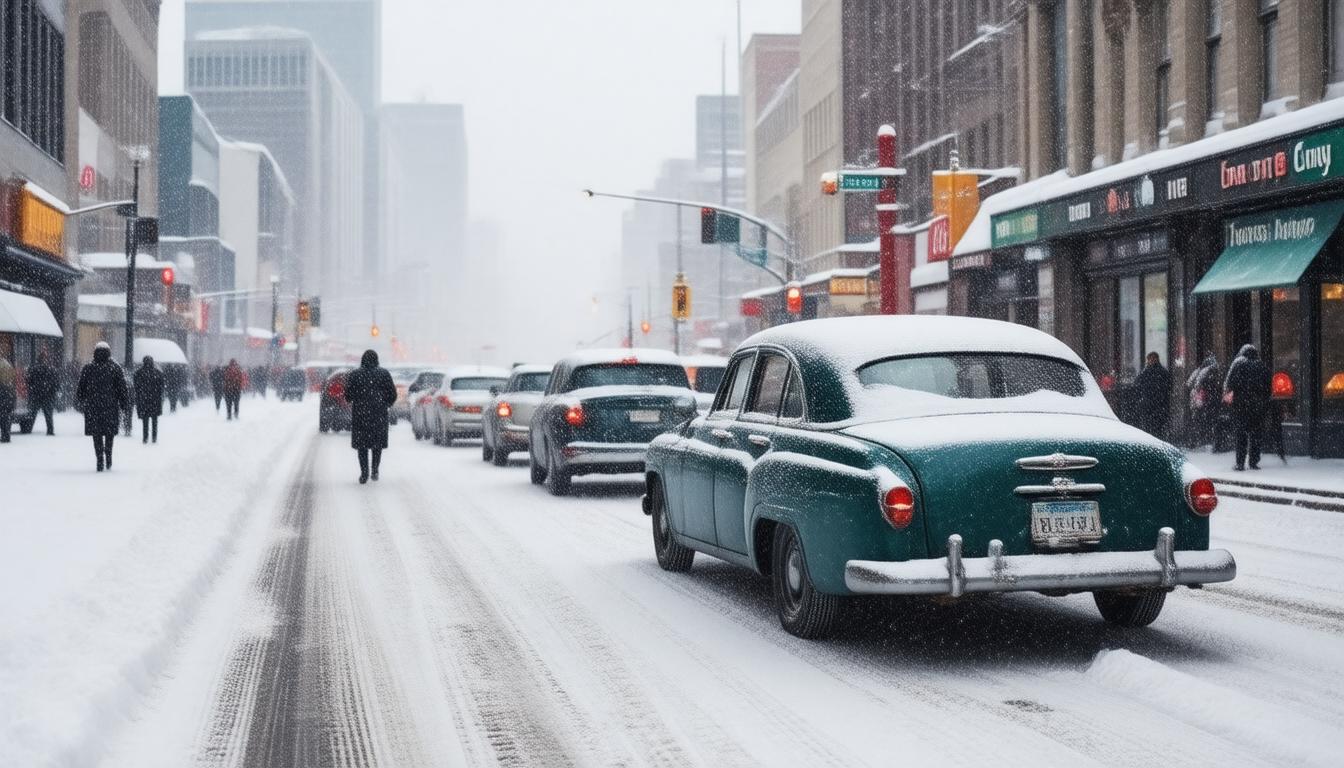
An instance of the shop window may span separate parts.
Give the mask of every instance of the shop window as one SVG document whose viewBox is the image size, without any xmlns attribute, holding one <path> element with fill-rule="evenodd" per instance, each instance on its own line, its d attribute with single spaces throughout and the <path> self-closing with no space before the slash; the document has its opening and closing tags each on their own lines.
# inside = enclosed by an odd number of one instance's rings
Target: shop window
<svg viewBox="0 0 1344 768">
<path fill-rule="evenodd" d="M 1301 347 L 1299 340 L 1302 325 L 1300 288 L 1293 286 L 1272 289 L 1271 296 L 1270 339 L 1270 358 L 1268 362 L 1271 368 L 1274 399 L 1279 402 L 1285 419 L 1292 420 L 1296 417 L 1296 393 L 1302 380 Z"/>
<path fill-rule="evenodd" d="M 1150 352 L 1157 352 L 1164 366 L 1171 366 L 1168 354 L 1168 296 L 1167 275 L 1164 271 L 1143 275 L 1143 302 L 1144 346 L 1136 363 L 1137 367 L 1141 369 L 1143 365 L 1143 357 Z"/>
<path fill-rule="evenodd" d="M 1344 420 L 1344 282 L 1322 283 L 1320 290 L 1320 380 L 1322 384 L 1321 412 L 1323 416 L 1333 420 Z"/>
<path fill-rule="evenodd" d="M 1281 96 L 1278 75 L 1280 48 L 1278 9 L 1280 0 L 1259 0 L 1261 39 L 1263 93 L 1262 102 L 1274 101 Z"/>
<path fill-rule="evenodd" d="M 1156 0 L 1153 5 L 1153 21 L 1158 53 L 1156 66 L 1154 94 L 1155 98 L 1155 138 L 1159 144 L 1165 147 L 1170 106 L 1170 85 L 1171 53 L 1168 16 L 1168 0 Z"/>
</svg>

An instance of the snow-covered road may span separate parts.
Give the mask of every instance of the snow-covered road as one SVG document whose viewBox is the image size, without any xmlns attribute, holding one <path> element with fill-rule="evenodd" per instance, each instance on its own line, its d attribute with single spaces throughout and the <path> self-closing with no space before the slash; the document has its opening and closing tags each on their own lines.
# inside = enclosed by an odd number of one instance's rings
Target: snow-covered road
<svg viewBox="0 0 1344 768">
<path fill-rule="evenodd" d="M 556 499 L 528 483 L 523 463 L 500 469 L 481 462 L 478 446 L 439 448 L 414 442 L 404 425 L 394 430 L 381 482 L 360 487 L 347 437 L 317 435 L 315 406 L 244 401 L 245 421 L 226 425 L 200 405 L 177 417 L 182 425 L 163 465 L 148 469 L 149 449 L 128 451 L 108 478 L 27 451 L 0 468 L 11 482 L 19 470 L 40 474 L 52 485 L 21 484 L 22 512 L 8 505 L 0 515 L 4 630 L 0 645 L 0 764 L 177 766 L 482 765 L 1133 765 L 1339 765 L 1344 753 L 1344 515 L 1226 499 L 1213 518 L 1216 543 L 1237 554 L 1241 575 L 1228 586 L 1174 593 L 1160 619 L 1147 630 L 1117 630 L 1101 624 L 1089 597 L 1014 595 L 941 605 L 906 600 L 871 606 L 864 625 L 832 641 L 807 643 L 783 632 L 773 614 L 766 579 L 701 556 L 689 574 L 665 574 L 655 563 L 638 478 L 579 480 L 574 498 Z M 52 499 L 100 503 L 90 512 L 41 503 L 41 486 Z"/>
</svg>

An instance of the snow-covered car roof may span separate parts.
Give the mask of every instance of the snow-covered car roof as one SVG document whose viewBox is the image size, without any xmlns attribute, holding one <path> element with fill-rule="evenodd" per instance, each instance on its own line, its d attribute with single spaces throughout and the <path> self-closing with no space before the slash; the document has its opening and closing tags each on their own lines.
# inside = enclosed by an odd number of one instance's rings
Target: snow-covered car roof
<svg viewBox="0 0 1344 768">
<path fill-rule="evenodd" d="M 683 365 L 682 358 L 670 351 L 650 348 L 612 348 L 610 349 L 590 349 L 577 351 L 566 356 L 559 362 L 573 367 L 591 365 L 621 363 L 633 360 L 636 364 L 646 364 Z"/>
<path fill-rule="evenodd" d="M 442 370 L 447 380 L 463 377 L 484 377 L 506 379 L 510 377 L 510 371 L 500 367 L 472 365 L 458 365 L 436 370 Z"/>
<path fill-rule="evenodd" d="M 726 367 L 730 358 L 716 355 L 682 355 L 681 360 L 684 366 L 697 368 Z"/>
<path fill-rule="evenodd" d="M 777 344 L 796 351 L 808 351 L 822 358 L 830 358 L 837 366 L 854 369 L 874 360 L 897 356 L 965 352 L 1026 354 L 1063 359 L 1084 368 L 1084 363 L 1072 349 L 1056 338 L 1041 331 L 1018 324 L 986 319 L 950 316 L 902 315 L 871 315 L 865 316 L 821 319 L 780 325 L 754 334 L 742 343 L 743 347 L 765 344 Z"/>
<path fill-rule="evenodd" d="M 535 364 L 521 364 L 513 367 L 511 371 L 512 374 L 526 374 L 549 373 L 553 370 L 553 366 L 549 365 Z"/>
</svg>

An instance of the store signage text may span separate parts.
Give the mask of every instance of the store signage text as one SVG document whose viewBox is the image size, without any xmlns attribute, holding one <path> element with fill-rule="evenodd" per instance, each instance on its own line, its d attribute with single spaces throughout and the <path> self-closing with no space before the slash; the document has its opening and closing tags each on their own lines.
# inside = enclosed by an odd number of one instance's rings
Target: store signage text
<svg viewBox="0 0 1344 768">
<path fill-rule="evenodd" d="M 1128 224 L 1199 208 L 1211 208 L 1270 193 L 1344 179 L 1344 171 L 1333 161 L 1337 150 L 1344 154 L 1344 124 L 1310 133 L 1266 142 L 1256 147 L 1212 157 L 1075 194 L 1035 206 L 993 216 L 991 220 L 992 248 L 1019 246 L 1032 241 Z M 1029 220 L 1033 227 L 1023 226 Z"/>
<path fill-rule="evenodd" d="M 1254 223 L 1240 223 L 1230 219 L 1226 224 L 1225 246 L 1236 247 L 1285 241 L 1293 241 L 1312 237 L 1316 233 L 1317 223 L 1316 217 L 1312 215 L 1290 218 L 1274 216 L 1272 221 L 1259 220 Z"/>
</svg>

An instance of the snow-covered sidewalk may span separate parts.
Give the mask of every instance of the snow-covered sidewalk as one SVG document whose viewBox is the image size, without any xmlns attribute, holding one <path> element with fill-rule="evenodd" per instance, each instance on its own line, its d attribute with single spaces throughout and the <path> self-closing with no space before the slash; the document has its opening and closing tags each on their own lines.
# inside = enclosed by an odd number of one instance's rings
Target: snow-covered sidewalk
<svg viewBox="0 0 1344 768">
<path fill-rule="evenodd" d="M 1221 492 L 1249 499 L 1338 511 L 1344 511 L 1344 459 L 1317 459 L 1300 456 L 1288 456 L 1285 462 L 1276 455 L 1266 454 L 1262 459 L 1259 470 L 1237 471 L 1233 469 L 1234 458 L 1231 452 L 1212 454 L 1205 449 L 1185 451 L 1187 458 L 1199 467 L 1218 484 Z"/>
<path fill-rule="evenodd" d="M 58 415 L 57 436 L 15 435 L 13 443 L 0 446 L 0 474 L 6 494 L 0 516 L 0 703 L 0 765 L 82 764 L 128 714 L 129 707 L 162 672 L 182 630 L 195 616 L 200 596 L 211 586 L 253 510 L 272 509 L 315 419 L 311 406 L 247 399 L 241 421 L 227 422 L 205 400 L 161 418 L 158 445 L 143 445 L 138 436 L 116 439 L 114 470 L 95 474 L 91 441 L 82 434 L 82 419 L 76 412 Z"/>
</svg>

